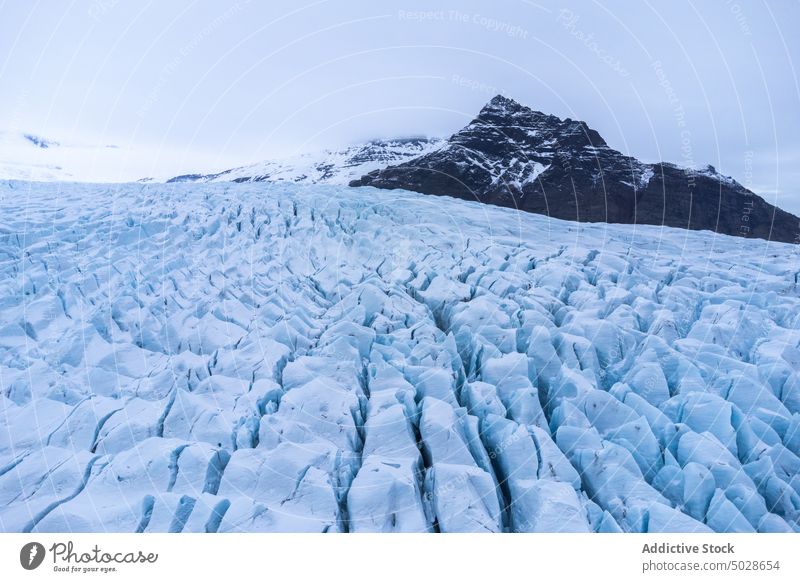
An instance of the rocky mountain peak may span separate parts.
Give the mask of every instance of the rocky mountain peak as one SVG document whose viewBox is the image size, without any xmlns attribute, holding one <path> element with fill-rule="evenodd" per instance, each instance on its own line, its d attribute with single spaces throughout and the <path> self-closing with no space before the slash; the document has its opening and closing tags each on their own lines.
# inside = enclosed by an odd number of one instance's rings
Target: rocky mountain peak
<svg viewBox="0 0 800 582">
<path fill-rule="evenodd" d="M 402 163 L 375 170 L 353 181 L 349 185 L 411 190 L 428 194 L 453 196 L 575 221 L 649 224 L 708 230 L 733 235 L 796 243 L 800 219 L 767 203 L 731 178 L 720 175 L 711 165 L 699 169 L 683 168 L 669 163 L 647 164 L 611 148 L 600 134 L 583 121 L 566 119 L 536 111 L 502 95 L 497 95 L 483 107 L 476 118 L 433 151 Z"/>
<path fill-rule="evenodd" d="M 484 106 L 468 127 L 475 126 L 485 130 L 494 128 L 502 132 L 522 133 L 515 139 L 528 142 L 535 141 L 538 136 L 540 142 L 556 140 L 564 147 L 577 148 L 588 146 L 593 147 L 606 147 L 606 143 L 599 133 L 592 129 L 584 122 L 568 118 L 564 119 L 532 109 L 502 95 L 497 95 Z"/>
<path fill-rule="evenodd" d="M 525 110 L 531 111 L 530 109 L 522 105 L 513 99 L 500 94 L 499 94 L 494 97 L 481 109 L 480 114 L 495 112 L 508 112 L 513 113 L 514 111 Z"/>
</svg>

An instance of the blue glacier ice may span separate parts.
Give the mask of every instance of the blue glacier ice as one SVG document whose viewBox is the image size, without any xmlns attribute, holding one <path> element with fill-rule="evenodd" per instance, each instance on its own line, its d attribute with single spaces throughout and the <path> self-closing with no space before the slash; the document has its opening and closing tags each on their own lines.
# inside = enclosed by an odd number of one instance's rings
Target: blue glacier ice
<svg viewBox="0 0 800 582">
<path fill-rule="evenodd" d="M 578 224 L 457 200 L 405 192 L 317 185 L 243 184 L 95 185 L 0 181 L 0 531 L 244 532 L 800 532 L 800 279 L 797 249 L 790 245 L 648 226 Z"/>
</svg>

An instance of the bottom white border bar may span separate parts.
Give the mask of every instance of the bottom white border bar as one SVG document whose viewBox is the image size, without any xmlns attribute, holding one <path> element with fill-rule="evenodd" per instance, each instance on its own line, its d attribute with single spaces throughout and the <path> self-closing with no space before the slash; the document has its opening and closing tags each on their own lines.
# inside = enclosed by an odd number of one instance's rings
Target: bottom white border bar
<svg viewBox="0 0 800 582">
<path fill-rule="evenodd" d="M 0 580 L 170 580 L 191 581 L 251 579 L 266 580 L 318 580 L 326 582 L 362 580 L 484 580 L 495 582 L 510 580 L 573 580 L 717 580 L 800 580 L 800 537 L 796 534 L 715 534 L 711 535 L 573 534 L 324 535 L 288 534 L 0 534 Z"/>
</svg>

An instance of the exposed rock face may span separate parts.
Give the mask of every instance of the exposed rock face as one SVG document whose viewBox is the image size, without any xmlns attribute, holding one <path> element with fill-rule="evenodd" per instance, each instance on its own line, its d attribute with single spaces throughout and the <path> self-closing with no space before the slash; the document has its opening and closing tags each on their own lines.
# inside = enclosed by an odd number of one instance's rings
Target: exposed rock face
<svg viewBox="0 0 800 582">
<path fill-rule="evenodd" d="M 371 186 L 388 189 L 400 188 L 428 194 L 453 196 L 576 221 L 650 224 L 670 226 L 786 242 L 798 242 L 800 219 L 770 204 L 731 178 L 719 174 L 711 165 L 699 170 L 683 168 L 668 163 L 646 164 L 610 148 L 601 136 L 584 122 L 560 118 L 533 110 L 503 96 L 497 96 L 486 105 L 475 119 L 436 150 L 400 164 L 373 171 L 351 182 L 350 186 Z"/>
</svg>

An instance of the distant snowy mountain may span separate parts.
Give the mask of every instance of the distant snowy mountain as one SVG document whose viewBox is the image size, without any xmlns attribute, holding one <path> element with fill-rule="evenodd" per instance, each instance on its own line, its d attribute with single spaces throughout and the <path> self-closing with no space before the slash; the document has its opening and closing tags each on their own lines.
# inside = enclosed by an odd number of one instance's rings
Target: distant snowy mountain
<svg viewBox="0 0 800 582">
<path fill-rule="evenodd" d="M 576 223 L 467 201 L 408 192 L 302 184 L 47 184 L 4 182 L 0 192 L 0 532 L 28 532 L 787 532 L 800 531 L 800 278 L 795 245 L 659 227 Z"/>
<path fill-rule="evenodd" d="M 191 174 L 174 177 L 167 182 L 265 182 L 291 182 L 307 184 L 321 184 L 344 185 L 366 173 L 393 164 L 401 163 L 433 151 L 443 143 L 441 139 L 416 137 L 371 141 L 365 144 L 354 145 L 341 150 L 327 150 L 320 152 L 305 153 L 295 157 L 278 160 L 271 160 L 212 174 Z"/>
<path fill-rule="evenodd" d="M 65 157 L 60 143 L 31 133 L 0 131 L 0 179 L 43 181 L 74 181 L 77 176 L 69 169 L 65 168 Z M 62 152 L 53 153 L 61 148 Z"/>
<path fill-rule="evenodd" d="M 134 149 L 117 145 L 55 139 L 28 132 L 0 130 L 0 180 L 4 179 L 40 182 L 92 182 L 115 183 L 140 181 L 151 182 L 163 182 L 178 171 L 187 168 L 187 157 L 184 152 L 164 147 L 163 151 L 151 148 Z M 192 166 L 207 163 L 219 167 L 216 154 L 193 154 L 189 158 Z"/>
<path fill-rule="evenodd" d="M 730 177 L 720 175 L 711 165 L 700 169 L 682 168 L 670 163 L 647 164 L 612 149 L 598 133 L 582 121 L 563 119 L 528 108 L 511 99 L 499 95 L 490 101 L 473 121 L 432 152 L 407 162 L 375 170 L 352 182 L 350 186 L 371 186 L 390 189 L 399 188 L 429 194 L 452 196 L 578 221 L 663 225 L 788 242 L 800 242 L 800 219 L 768 203 Z"/>
</svg>

